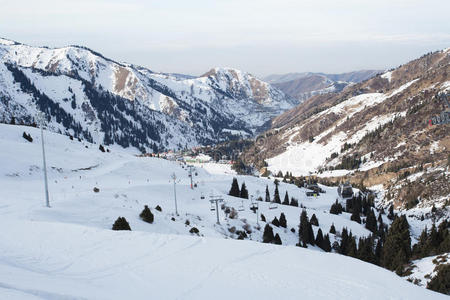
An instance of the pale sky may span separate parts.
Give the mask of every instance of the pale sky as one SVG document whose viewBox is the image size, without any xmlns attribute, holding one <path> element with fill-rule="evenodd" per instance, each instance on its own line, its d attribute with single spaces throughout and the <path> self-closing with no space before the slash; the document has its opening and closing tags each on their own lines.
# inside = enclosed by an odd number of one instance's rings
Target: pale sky
<svg viewBox="0 0 450 300">
<path fill-rule="evenodd" d="M 317 72 L 338 73 L 361 69 L 385 69 L 397 66 L 428 52 L 450 47 L 450 0 L 370 0 L 277 0 L 161 0 L 157 1 L 131 0 L 36 0 L 32 1 L 14 0 L 0 0 L 0 36 L 31 45 L 57 47 L 74 44 L 87 46 L 114 60 L 127 62 L 147 67 L 155 71 L 172 72 L 200 75 L 215 66 L 224 66 L 238 68 L 259 76 L 292 72 Z"/>
</svg>

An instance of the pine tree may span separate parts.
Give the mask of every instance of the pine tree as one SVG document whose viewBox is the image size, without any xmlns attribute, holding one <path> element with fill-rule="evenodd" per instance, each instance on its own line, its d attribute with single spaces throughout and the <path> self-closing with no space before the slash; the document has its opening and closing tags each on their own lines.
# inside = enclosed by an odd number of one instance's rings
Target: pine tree
<svg viewBox="0 0 450 300">
<path fill-rule="evenodd" d="M 389 208 L 388 214 L 388 218 L 391 220 L 395 219 L 394 218 L 394 208 L 392 204 Z"/>
<path fill-rule="evenodd" d="M 270 199 L 270 195 L 269 190 L 267 185 L 266 184 L 265 198 L 265 202 L 269 202 L 271 201 Z"/>
<path fill-rule="evenodd" d="M 386 236 L 386 240 L 384 244 L 381 259 L 381 265 L 386 268 L 392 270 L 397 270 L 398 274 L 403 265 L 408 262 L 411 254 L 411 241 L 410 236 L 409 225 L 407 221 L 406 216 L 403 215 L 395 218 Z"/>
<path fill-rule="evenodd" d="M 308 239 L 309 237 L 308 243 L 312 245 L 315 245 L 314 230 L 313 232 L 312 226 L 310 222 L 309 221 L 307 225 L 308 233 Z"/>
<path fill-rule="evenodd" d="M 437 270 L 437 274 L 429 281 L 427 285 L 427 289 L 429 289 L 448 295 L 450 295 L 450 265 L 448 264 L 441 264 L 436 268 Z"/>
<path fill-rule="evenodd" d="M 331 245 L 329 237 L 329 235 L 327 234 L 324 236 L 323 247 L 322 249 L 326 252 L 330 252 L 331 250 Z"/>
<path fill-rule="evenodd" d="M 282 212 L 279 219 L 279 226 L 284 227 L 282 228 L 287 228 L 287 221 L 284 213 Z"/>
<path fill-rule="evenodd" d="M 351 232 L 350 231 L 348 246 L 347 254 L 346 255 L 357 258 L 357 249 L 355 237 L 353 236 Z"/>
<path fill-rule="evenodd" d="M 263 238 L 263 243 L 272 243 L 274 239 L 274 236 L 272 227 L 268 224 L 267 223 L 264 229 Z"/>
<path fill-rule="evenodd" d="M 280 204 L 281 204 L 281 200 L 279 194 L 278 185 L 276 185 L 274 195 L 274 202 Z"/>
<path fill-rule="evenodd" d="M 289 199 L 288 192 L 286 191 L 283 203 L 281 204 L 285 205 L 289 205 Z"/>
<path fill-rule="evenodd" d="M 356 222 L 360 224 L 361 224 L 360 212 L 356 209 L 354 208 L 352 212 L 351 219 L 351 220 Z"/>
<path fill-rule="evenodd" d="M 131 231 L 130 225 L 124 217 L 118 217 L 114 223 L 112 227 L 112 230 L 127 230 Z"/>
<path fill-rule="evenodd" d="M 278 219 L 276 218 L 278 217 L 274 217 L 274 218 L 271 223 L 275 226 L 278 227 L 280 226 L 280 223 Z"/>
<path fill-rule="evenodd" d="M 240 198 L 248 199 L 249 195 L 248 194 L 248 190 L 246 188 L 245 182 L 243 182 L 241 187 L 240 194 Z"/>
<path fill-rule="evenodd" d="M 309 235 L 308 224 L 309 224 L 306 210 L 302 210 L 301 217 L 300 216 L 299 235 L 299 245 L 303 245 L 303 247 L 306 247 L 306 245 L 309 241 L 310 239 Z"/>
<path fill-rule="evenodd" d="M 273 243 L 278 245 L 282 245 L 282 242 L 280 237 L 278 233 L 277 233 L 274 238 Z"/>
<path fill-rule="evenodd" d="M 382 241 L 383 240 L 379 239 L 376 245 L 375 252 L 375 260 L 377 265 L 380 265 L 380 262 L 382 253 L 382 249 L 383 245 L 382 246 Z"/>
<path fill-rule="evenodd" d="M 240 192 L 238 183 L 237 178 L 233 178 L 232 185 L 230 190 L 228 194 L 231 196 L 238 197 L 240 197 Z"/>
<path fill-rule="evenodd" d="M 154 219 L 154 215 L 151 212 L 147 205 L 146 204 L 143 210 L 140 215 L 139 215 L 142 220 L 148 223 L 153 223 Z"/>
<path fill-rule="evenodd" d="M 316 236 L 315 243 L 315 244 L 323 250 L 325 250 L 324 247 L 324 239 L 323 234 L 320 228 L 319 229 Z"/>
<path fill-rule="evenodd" d="M 342 230 L 341 237 L 341 242 L 339 246 L 339 253 L 345 255 L 347 255 L 348 251 L 349 240 L 349 236 L 348 233 L 347 228 L 344 227 Z"/>
<path fill-rule="evenodd" d="M 319 222 L 315 214 L 314 213 L 310 219 L 310 222 L 312 225 L 319 226 Z"/>
<path fill-rule="evenodd" d="M 428 240 L 428 246 L 431 251 L 431 255 L 437 254 L 436 253 L 436 251 L 440 243 L 439 235 L 436 228 L 435 223 L 433 223 L 430 232 Z"/>
<path fill-rule="evenodd" d="M 260 217 L 262 222 L 266 222 L 266 218 L 265 217 L 261 212 Z"/>
<path fill-rule="evenodd" d="M 374 213 L 372 209 L 370 209 L 367 214 L 366 222 L 365 227 L 370 231 L 373 233 L 376 233 L 377 231 L 377 221 Z"/>
<path fill-rule="evenodd" d="M 343 209 L 342 205 L 339 203 L 337 199 L 336 200 L 334 204 L 333 203 L 330 209 L 330 213 L 333 214 L 338 215 L 342 213 Z"/>
<path fill-rule="evenodd" d="M 296 207 L 300 206 L 299 205 L 298 202 L 298 200 L 292 197 L 291 200 L 290 205 Z"/>
<path fill-rule="evenodd" d="M 330 228 L 329 233 L 336 234 L 336 230 L 333 222 Z"/>
</svg>

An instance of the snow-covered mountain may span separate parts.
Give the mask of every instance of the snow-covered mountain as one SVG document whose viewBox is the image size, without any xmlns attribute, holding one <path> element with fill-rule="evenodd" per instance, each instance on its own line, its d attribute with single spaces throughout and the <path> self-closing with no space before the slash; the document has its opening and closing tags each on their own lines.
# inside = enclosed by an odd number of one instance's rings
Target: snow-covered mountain
<svg viewBox="0 0 450 300">
<path fill-rule="evenodd" d="M 450 145 L 449 125 L 429 126 L 428 119 L 450 108 L 437 95 L 450 93 L 450 49 L 427 54 L 406 64 L 365 81 L 348 87 L 339 93 L 314 96 L 307 101 L 275 118 L 271 130 L 257 138 L 255 144 L 241 156 L 249 162 L 263 168 L 267 164 L 270 171 L 276 174 L 280 171 L 293 173 L 298 176 L 313 173 L 334 181 L 349 180 L 356 184 L 364 183 L 365 186 L 384 185 L 387 201 L 394 201 L 395 205 L 406 207 L 413 207 L 417 205 L 431 206 L 434 202 L 444 203 L 450 199 L 450 183 L 448 179 L 450 158 L 448 157 Z"/>
<path fill-rule="evenodd" d="M 376 70 L 361 70 L 357 71 L 339 74 L 331 74 L 307 72 L 301 73 L 292 73 L 277 75 L 270 75 L 264 78 L 265 80 L 285 93 L 301 101 L 303 101 L 315 95 L 331 93 L 336 93 L 342 91 L 346 86 L 366 80 L 381 72 Z"/>
<path fill-rule="evenodd" d="M 281 196 L 286 192 L 298 199 L 300 206 L 278 205 L 275 209 L 269 202 L 259 202 L 259 225 L 255 213 L 249 208 L 251 200 L 227 195 L 233 177 L 246 184 L 250 195 L 262 194 L 267 185 L 272 192 L 276 184 L 268 178 L 209 173 L 209 165 L 196 166 L 194 177 L 197 187 L 191 190 L 187 169 L 179 163 L 153 157 L 137 157 L 118 147 L 113 147 L 111 152 L 100 152 L 96 145 L 51 132 L 44 131 L 49 176 L 50 208 L 45 207 L 41 158 L 41 138 L 38 128 L 0 124 L 0 185 L 2 192 L 0 225 L 8 230 L 0 230 L 0 299 L 146 299 L 150 298 L 163 299 L 245 299 L 255 297 L 259 299 L 298 299 L 300 294 L 303 299 L 443 299 L 447 296 L 414 285 L 387 270 L 351 257 L 322 251 L 319 247 L 308 245 L 308 249 L 297 247 L 299 215 L 304 210 L 317 216 L 319 222 L 311 227 L 316 236 L 319 230 L 327 234 L 332 224 L 338 232 L 329 234 L 332 243 L 340 241 L 344 226 L 357 237 L 368 237 L 371 233 L 364 225 L 351 220 L 351 214 L 347 212 L 338 215 L 329 213 L 330 205 L 334 203 L 337 196 L 336 187 L 320 186 L 327 192 L 315 197 L 306 197 L 305 189 L 280 181 L 279 188 Z M 274 233 L 281 236 L 282 245 L 261 244 L 264 226 L 282 213 L 286 216 L 287 228 L 272 225 Z M 220 224 L 216 224 L 216 211 L 210 211 L 209 194 L 222 197 L 224 206 L 235 210 L 235 216 L 228 215 L 219 207 Z M 408 216 L 414 242 L 425 225 L 430 226 L 432 219 L 421 220 Z M 111 226 L 118 216 L 126 217 L 133 231 L 112 231 Z M 144 206 L 148 204 L 154 216 L 154 222 L 149 225 L 138 217 Z M 174 212 L 173 182 L 168 180 L 173 172 L 178 176 L 177 190 L 178 216 Z M 390 223 L 386 214 L 381 214 L 384 224 Z M 23 131 L 30 135 L 30 141 L 23 138 Z M 245 233 L 244 241 L 236 240 Z"/>
<path fill-rule="evenodd" d="M 110 144 L 116 143 L 126 147 L 130 145 L 143 151 L 182 148 L 202 144 L 208 144 L 228 139 L 234 135 L 250 136 L 267 127 L 271 119 L 286 110 L 295 106 L 296 101 L 275 88 L 245 72 L 229 68 L 215 68 L 203 76 L 195 77 L 185 75 L 157 73 L 142 67 L 113 61 L 92 50 L 78 46 L 73 46 L 55 49 L 30 46 L 0 38 L 0 115 L 2 122 L 9 122 L 14 117 L 16 122 L 31 123 L 37 111 L 45 111 L 50 129 Z"/>
</svg>

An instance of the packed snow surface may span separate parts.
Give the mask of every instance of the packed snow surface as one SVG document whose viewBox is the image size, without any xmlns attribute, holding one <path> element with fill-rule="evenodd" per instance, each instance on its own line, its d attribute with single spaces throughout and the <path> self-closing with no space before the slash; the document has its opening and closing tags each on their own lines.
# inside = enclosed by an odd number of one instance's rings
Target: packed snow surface
<svg viewBox="0 0 450 300">
<path fill-rule="evenodd" d="M 298 226 L 301 208 L 282 205 L 269 210 L 269 203 L 259 202 L 260 211 L 270 220 L 284 212 L 288 223 L 287 229 L 274 227 L 274 233 L 280 233 L 283 246 L 261 244 L 262 230 L 257 227 L 255 214 L 249 210 L 250 201 L 226 195 L 230 187 L 232 177 L 237 176 L 239 183 L 245 182 L 251 195 L 262 195 L 267 184 L 273 195 L 273 181 L 256 177 L 232 175 L 218 169 L 213 175 L 198 165 L 194 179 L 199 187 L 191 191 L 187 170 L 178 163 L 161 159 L 135 156 L 120 148 L 112 148 L 110 153 L 99 152 L 98 146 L 70 139 L 66 136 L 45 132 L 51 208 L 45 207 L 39 130 L 31 127 L 0 125 L 0 188 L 2 192 L 0 206 L 0 257 L 0 299 L 251 299 L 444 299 L 444 296 L 411 284 L 385 269 L 351 258 L 331 253 L 325 253 L 314 247 L 307 249 L 294 247 L 299 237 L 288 229 Z M 316 198 L 305 197 L 305 190 L 282 182 L 279 187 L 281 197 L 287 191 L 305 207 L 310 217 L 314 212 L 319 220 L 321 229 L 326 233 L 333 222 L 338 231 L 345 226 L 357 236 L 366 236 L 370 233 L 360 224 L 350 221 L 350 214 L 330 215 L 327 210 L 337 197 L 336 188 L 322 186 L 327 192 Z M 236 219 L 229 219 L 219 210 L 221 225 L 216 224 L 216 212 L 210 210 L 209 194 L 221 195 L 227 206 L 236 208 L 240 216 Z M 228 229 L 232 226 L 242 229 L 245 224 L 250 226 L 249 240 L 237 241 Z M 111 225 L 118 216 L 126 217 L 133 231 L 111 231 Z M 143 223 L 138 216 L 144 205 L 148 205 L 155 216 L 154 224 Z M 177 174 L 176 187 L 179 216 L 174 214 L 173 183 L 169 177 L 173 173 Z M 32 144 L 21 137 L 25 130 L 34 138 Z M 189 230 L 194 227 L 198 228 L 201 235 L 190 235 Z M 157 204 L 163 208 L 161 212 L 154 209 Z M 337 238 L 333 235 L 329 235 L 332 242 Z M 94 186 L 100 189 L 97 193 L 93 191 Z M 313 226 L 316 233 L 319 227 Z"/>
</svg>

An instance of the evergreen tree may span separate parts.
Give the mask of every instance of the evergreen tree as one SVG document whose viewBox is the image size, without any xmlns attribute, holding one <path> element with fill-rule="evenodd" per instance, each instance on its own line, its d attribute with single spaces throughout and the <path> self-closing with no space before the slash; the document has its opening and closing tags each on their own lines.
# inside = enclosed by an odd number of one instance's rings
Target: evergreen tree
<svg viewBox="0 0 450 300">
<path fill-rule="evenodd" d="M 315 245 L 314 230 L 313 232 L 312 226 L 310 222 L 307 223 L 308 227 L 307 225 L 308 233 L 308 239 L 309 237 L 308 243 L 312 245 Z"/>
<path fill-rule="evenodd" d="M 388 214 L 388 218 L 391 220 L 395 219 L 394 218 L 394 208 L 392 204 L 389 208 Z"/>
<path fill-rule="evenodd" d="M 315 243 L 315 244 L 323 250 L 324 250 L 324 239 L 323 234 L 320 228 L 319 229 L 316 236 Z"/>
<path fill-rule="evenodd" d="M 266 218 L 265 217 L 261 212 L 260 217 L 262 222 L 266 222 Z"/>
<path fill-rule="evenodd" d="M 351 217 L 351 220 L 361 224 L 360 212 L 356 209 L 353 209 Z"/>
<path fill-rule="evenodd" d="M 336 200 L 334 204 L 333 203 L 330 209 L 330 213 L 333 214 L 338 215 L 342 213 L 343 209 L 342 205 L 339 203 L 337 199 Z"/>
<path fill-rule="evenodd" d="M 281 204 L 281 200 L 279 194 L 278 185 L 276 185 L 274 195 L 274 202 L 280 204 Z"/>
<path fill-rule="evenodd" d="M 381 259 L 381 265 L 386 268 L 390 270 L 396 270 L 399 274 L 401 272 L 403 264 L 408 263 L 411 253 L 411 241 L 410 236 L 409 225 L 407 221 L 406 216 L 403 215 L 395 218 L 391 225 L 387 234 L 385 244 L 384 242 L 383 249 Z"/>
<path fill-rule="evenodd" d="M 381 257 L 382 253 L 382 249 L 383 245 L 382 246 L 382 241 L 383 240 L 379 239 L 376 245 L 375 252 L 375 260 L 377 265 L 380 265 Z"/>
<path fill-rule="evenodd" d="M 238 183 L 237 178 L 233 178 L 233 179 L 232 183 L 231 188 L 228 195 L 236 197 L 240 197 L 240 192 Z"/>
<path fill-rule="evenodd" d="M 347 228 L 344 227 L 342 230 L 341 237 L 341 241 L 339 247 L 339 253 L 345 255 L 347 255 L 348 251 L 349 240 L 349 236 L 348 233 Z"/>
<path fill-rule="evenodd" d="M 153 223 L 154 219 L 154 215 L 151 212 L 147 205 L 146 204 L 143 210 L 139 215 L 142 220 L 148 223 Z"/>
<path fill-rule="evenodd" d="M 360 259 L 367 262 L 376 264 L 376 260 L 375 255 L 373 252 L 373 241 L 374 243 L 372 236 L 370 236 L 366 238 L 360 238 L 359 240 L 357 256 Z"/>
<path fill-rule="evenodd" d="M 310 219 L 310 222 L 312 225 L 319 226 L 319 222 L 315 214 L 314 213 Z"/>
<path fill-rule="evenodd" d="M 280 223 L 278 219 L 276 218 L 278 217 L 274 217 L 274 218 L 271 223 L 275 226 L 278 227 L 280 226 Z"/>
<path fill-rule="evenodd" d="M 278 233 L 277 233 L 274 238 L 273 243 L 278 245 L 282 245 L 282 242 L 280 237 Z"/>
<path fill-rule="evenodd" d="M 118 217 L 114 223 L 112 227 L 112 230 L 127 230 L 131 231 L 130 225 L 124 217 Z"/>
<path fill-rule="evenodd" d="M 370 209 L 367 214 L 366 222 L 365 227 L 370 231 L 373 233 L 376 233 L 377 231 L 377 221 L 374 213 L 372 209 Z"/>
<path fill-rule="evenodd" d="M 248 194 L 248 190 L 246 188 L 245 182 L 243 182 L 241 187 L 240 194 L 240 198 L 248 199 L 249 195 Z"/>
<path fill-rule="evenodd" d="M 283 203 L 281 204 L 285 205 L 289 205 L 289 199 L 288 192 L 286 191 Z"/>
<path fill-rule="evenodd" d="M 284 228 L 287 228 L 287 221 L 284 213 L 282 212 L 279 219 L 279 225 Z"/>
<path fill-rule="evenodd" d="M 435 224 L 433 222 L 430 232 L 428 240 L 428 246 L 430 249 L 432 253 L 431 253 L 432 255 L 435 254 L 438 247 L 441 241 L 440 240 L 439 235 L 436 228 Z"/>
<path fill-rule="evenodd" d="M 268 224 L 267 223 L 264 229 L 263 238 L 263 243 L 272 243 L 274 239 L 274 236 L 272 227 Z"/>
<path fill-rule="evenodd" d="M 309 241 L 311 239 L 309 236 L 308 224 L 309 224 L 306 210 L 302 210 L 301 217 L 300 216 L 299 235 L 299 245 L 301 245 L 304 247 L 306 247 L 306 245 Z"/>
<path fill-rule="evenodd" d="M 298 200 L 292 197 L 291 200 L 290 205 L 296 207 L 300 206 L 299 205 L 298 202 Z"/>
<path fill-rule="evenodd" d="M 450 295 L 450 264 L 442 264 L 437 267 L 437 272 L 436 276 L 431 279 L 427 284 L 427 288 L 447 295 Z"/>
<path fill-rule="evenodd" d="M 348 247 L 346 256 L 347 255 L 353 257 L 357 258 L 357 249 L 355 237 L 353 236 L 351 232 L 350 233 L 348 241 Z"/>
<path fill-rule="evenodd" d="M 265 202 L 269 202 L 271 201 L 270 199 L 270 195 L 269 190 L 267 185 L 266 184 L 265 198 Z"/>
<path fill-rule="evenodd" d="M 330 228 L 329 233 L 336 234 L 336 230 L 333 222 Z"/>
<path fill-rule="evenodd" d="M 329 237 L 329 235 L 327 234 L 324 236 L 323 247 L 322 249 L 326 252 L 330 252 L 331 250 L 331 245 Z"/>
<path fill-rule="evenodd" d="M 427 256 L 426 254 L 429 252 L 427 248 L 428 244 L 428 237 L 427 228 L 425 225 L 425 227 L 420 235 L 418 243 L 413 246 L 412 253 L 415 258 L 421 258 Z"/>
</svg>

